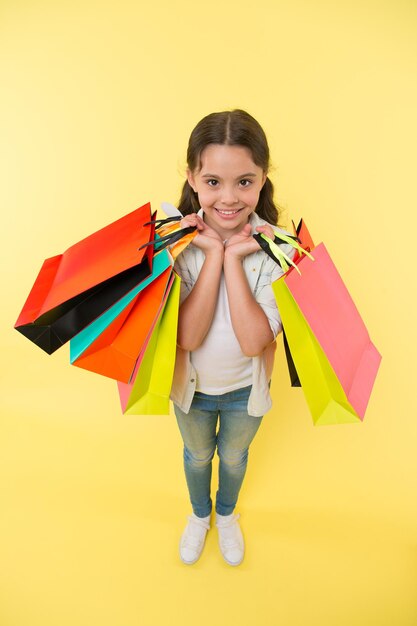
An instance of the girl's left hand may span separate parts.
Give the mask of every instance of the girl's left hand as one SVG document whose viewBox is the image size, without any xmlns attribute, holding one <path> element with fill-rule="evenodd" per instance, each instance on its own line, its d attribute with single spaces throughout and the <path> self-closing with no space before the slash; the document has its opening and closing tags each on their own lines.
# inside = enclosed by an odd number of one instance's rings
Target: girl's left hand
<svg viewBox="0 0 417 626">
<path fill-rule="evenodd" d="M 225 245 L 226 252 L 241 259 L 250 254 L 257 251 L 261 248 L 257 241 L 252 237 L 250 224 L 248 223 L 240 232 L 230 238 Z M 256 231 L 264 234 L 270 239 L 274 240 L 275 235 L 271 225 L 256 226 Z"/>
<path fill-rule="evenodd" d="M 251 231 L 251 226 L 248 222 L 240 232 L 232 236 L 225 244 L 225 252 L 226 256 L 232 256 L 241 259 L 254 252 L 260 249 L 260 246 L 252 236 Z"/>
</svg>

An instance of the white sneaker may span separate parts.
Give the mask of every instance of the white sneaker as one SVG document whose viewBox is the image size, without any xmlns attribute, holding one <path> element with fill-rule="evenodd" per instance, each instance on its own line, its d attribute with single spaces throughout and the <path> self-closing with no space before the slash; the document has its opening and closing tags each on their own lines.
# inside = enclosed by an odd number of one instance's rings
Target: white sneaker
<svg viewBox="0 0 417 626">
<path fill-rule="evenodd" d="M 226 516 L 222 516 L 216 513 L 216 525 L 218 529 L 219 537 L 219 545 L 223 556 L 227 563 L 231 565 L 238 565 L 242 562 L 244 555 L 244 540 L 238 521 L 240 514 L 233 514 Z"/>
<path fill-rule="evenodd" d="M 207 532 L 210 528 L 210 516 L 201 519 L 193 514 L 188 516 L 188 523 L 181 537 L 180 544 L 180 557 L 183 562 L 187 564 L 192 564 L 197 561 L 200 556 L 203 549 Z"/>
</svg>

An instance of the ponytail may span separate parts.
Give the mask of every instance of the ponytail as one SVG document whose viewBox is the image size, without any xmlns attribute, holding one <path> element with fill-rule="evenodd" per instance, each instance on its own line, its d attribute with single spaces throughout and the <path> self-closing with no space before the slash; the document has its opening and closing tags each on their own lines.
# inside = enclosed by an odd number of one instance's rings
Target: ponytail
<svg viewBox="0 0 417 626">
<path fill-rule="evenodd" d="M 182 214 L 184 216 L 190 214 L 199 212 L 200 206 L 197 194 L 188 183 L 187 179 L 183 186 L 181 197 L 178 205 L 178 209 Z"/>
<path fill-rule="evenodd" d="M 258 204 L 255 211 L 259 216 L 262 219 L 273 225 L 277 225 L 279 217 L 279 210 L 274 202 L 273 196 L 274 194 L 274 189 L 273 184 L 268 176 L 260 192 Z"/>
</svg>

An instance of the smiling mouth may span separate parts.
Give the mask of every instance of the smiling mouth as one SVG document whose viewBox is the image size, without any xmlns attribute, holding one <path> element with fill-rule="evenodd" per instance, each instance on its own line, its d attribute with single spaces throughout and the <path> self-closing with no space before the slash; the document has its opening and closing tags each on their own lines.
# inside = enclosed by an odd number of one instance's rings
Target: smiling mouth
<svg viewBox="0 0 417 626">
<path fill-rule="evenodd" d="M 242 211 L 244 209 L 230 210 L 222 210 L 215 208 L 216 212 L 217 212 L 221 215 L 230 216 L 235 215 Z"/>
</svg>

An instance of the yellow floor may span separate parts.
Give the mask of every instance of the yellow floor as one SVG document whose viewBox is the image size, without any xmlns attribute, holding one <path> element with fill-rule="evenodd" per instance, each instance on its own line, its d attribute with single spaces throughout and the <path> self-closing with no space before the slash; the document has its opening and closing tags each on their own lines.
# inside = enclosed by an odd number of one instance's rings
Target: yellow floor
<svg viewBox="0 0 417 626">
<path fill-rule="evenodd" d="M 365 423 L 356 425 L 313 427 L 300 390 L 289 390 L 285 368 L 273 378 L 275 409 L 266 416 L 251 449 L 248 470 L 238 508 L 247 545 L 243 565 L 233 569 L 221 559 L 215 528 L 210 531 L 201 560 L 191 567 L 180 563 L 177 546 L 189 509 L 182 464 L 180 437 L 173 417 L 147 418 L 121 415 L 113 382 L 67 365 L 65 353 L 53 359 L 39 354 L 43 366 L 31 369 L 30 384 L 9 379 L 1 425 L 1 452 L 0 589 L 2 626 L 156 625 L 229 623 L 270 625 L 413 626 L 417 623 L 416 569 L 417 546 L 414 455 L 408 455 L 415 443 L 404 437 L 406 422 L 394 429 L 390 415 L 382 411 L 378 391 L 384 384 L 383 368 Z M 47 381 L 53 372 L 67 382 L 51 387 Z M 217 459 L 213 475 L 213 492 L 216 487 Z M 22 363 L 26 349 L 35 350 L 29 343 L 22 348 Z"/>
</svg>

